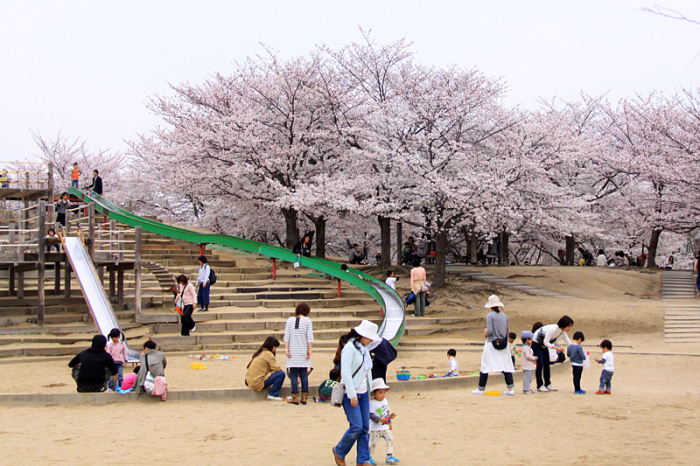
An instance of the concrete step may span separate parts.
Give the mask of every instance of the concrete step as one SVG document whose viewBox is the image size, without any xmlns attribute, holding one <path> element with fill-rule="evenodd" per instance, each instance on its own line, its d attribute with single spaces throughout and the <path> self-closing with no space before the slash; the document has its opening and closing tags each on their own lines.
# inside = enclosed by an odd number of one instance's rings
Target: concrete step
<svg viewBox="0 0 700 466">
<path fill-rule="evenodd" d="M 228 332 L 239 333 L 249 331 L 270 331 L 284 333 L 287 318 L 283 317 L 268 320 L 260 319 L 210 320 L 200 321 L 199 317 L 203 314 L 199 312 L 194 318 L 197 323 L 197 330 L 208 334 L 216 332 Z M 347 329 L 359 324 L 361 317 L 348 315 L 331 318 L 313 318 L 314 333 L 321 330 L 342 329 Z M 463 324 L 468 319 L 408 318 L 406 327 L 407 331 L 420 328 L 426 329 L 432 326 L 442 329 L 445 325 Z M 161 334 L 176 333 L 180 331 L 180 324 L 153 324 L 149 326 L 149 334 Z"/>
<path fill-rule="evenodd" d="M 199 256 L 199 252 L 189 252 L 181 250 L 164 249 L 156 252 L 142 250 L 142 255 L 141 253 L 142 260 L 152 260 L 160 263 L 160 260 L 170 259 L 187 260 L 196 264 Z M 207 261 L 218 261 L 220 256 L 217 254 L 211 254 L 207 256 Z"/>
<path fill-rule="evenodd" d="M 195 312 L 193 318 L 198 322 L 227 321 L 235 321 L 239 319 L 258 319 L 262 321 L 278 319 L 286 319 L 293 315 L 294 309 L 290 308 L 271 309 L 259 308 L 254 309 L 238 308 L 236 309 L 227 309 L 217 312 L 213 309 L 207 313 Z M 361 319 L 376 317 L 377 313 L 377 309 L 369 309 L 356 306 L 349 308 L 327 309 L 314 308 L 312 311 L 312 318 L 333 318 L 345 316 L 349 316 Z M 172 309 L 168 309 L 165 313 L 144 313 L 139 316 L 139 322 L 143 324 L 156 324 L 179 323 L 179 316 Z"/>
<path fill-rule="evenodd" d="M 44 334 L 58 335 L 63 334 L 88 333 L 91 337 L 98 331 L 94 323 L 88 322 L 89 323 L 68 325 L 64 324 L 56 325 L 51 324 L 40 327 L 36 326 L 24 326 L 22 325 L 4 328 L 0 328 L 0 335 Z M 120 325 L 124 331 L 135 329 L 141 326 L 131 322 L 127 319 L 120 319 Z"/>
</svg>

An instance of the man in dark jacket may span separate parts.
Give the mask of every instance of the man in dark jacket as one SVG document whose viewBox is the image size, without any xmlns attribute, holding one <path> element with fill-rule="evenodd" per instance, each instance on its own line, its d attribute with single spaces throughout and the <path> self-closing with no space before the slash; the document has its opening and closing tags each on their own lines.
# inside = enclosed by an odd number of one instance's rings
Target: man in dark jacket
<svg viewBox="0 0 700 466">
<path fill-rule="evenodd" d="M 92 347 L 83 351 L 74 357 L 69 363 L 69 367 L 73 368 L 79 365 L 79 371 L 77 377 L 77 392 L 102 392 L 107 390 L 107 371 L 111 376 L 113 381 L 114 387 L 118 387 L 118 373 L 117 368 L 111 356 L 105 349 L 107 341 L 105 336 L 101 335 L 95 335 L 92 340 Z"/>
<path fill-rule="evenodd" d="M 91 185 L 90 185 L 85 189 L 90 189 L 96 193 L 100 195 L 102 195 L 103 191 L 103 186 L 101 177 L 99 176 L 99 172 L 96 168 L 94 171 L 93 169 L 93 179 Z"/>
</svg>

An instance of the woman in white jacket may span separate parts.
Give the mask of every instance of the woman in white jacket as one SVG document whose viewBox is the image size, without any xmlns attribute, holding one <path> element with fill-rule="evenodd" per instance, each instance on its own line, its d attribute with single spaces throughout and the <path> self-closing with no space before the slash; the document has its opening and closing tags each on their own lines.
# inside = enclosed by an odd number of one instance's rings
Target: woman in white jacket
<svg viewBox="0 0 700 466">
<path fill-rule="evenodd" d="M 567 345 L 572 344 L 566 332 L 570 330 L 574 323 L 573 319 L 565 315 L 560 318 L 557 324 L 551 324 L 540 327 L 533 332 L 535 335 L 532 346 L 533 351 L 537 358 L 536 376 L 538 391 L 542 392 L 557 391 L 551 384 L 550 377 L 550 357 L 549 350 L 553 349 L 559 353 L 565 350 L 559 346 L 553 344 L 560 336 L 563 337 Z"/>
<path fill-rule="evenodd" d="M 343 399 L 343 407 L 349 423 L 349 427 L 340 441 L 333 449 L 333 453 L 336 464 L 340 466 L 345 466 L 345 457 L 357 442 L 357 465 L 369 464 L 370 459 L 369 448 L 369 426 L 370 422 L 369 403 L 369 394 L 372 384 L 371 374 L 372 364 L 370 353 L 370 346 L 373 342 L 377 343 L 381 342 L 381 338 L 377 335 L 378 325 L 364 319 L 360 325 L 352 329 L 349 334 L 341 337 L 340 347 L 345 342 L 341 355 L 341 381 L 345 386 L 346 393 Z"/>
</svg>

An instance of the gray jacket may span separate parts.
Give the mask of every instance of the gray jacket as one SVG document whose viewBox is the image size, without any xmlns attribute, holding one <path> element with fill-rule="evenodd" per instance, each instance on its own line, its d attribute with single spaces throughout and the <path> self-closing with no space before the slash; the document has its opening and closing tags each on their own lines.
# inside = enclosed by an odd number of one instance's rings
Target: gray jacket
<svg viewBox="0 0 700 466">
<path fill-rule="evenodd" d="M 144 388 L 143 386 L 148 370 L 155 377 L 164 376 L 164 370 L 167 365 L 167 361 L 164 353 L 156 350 L 148 350 L 148 352 L 141 355 L 139 363 L 140 367 L 136 380 L 134 383 L 134 392 L 138 394 L 144 392 Z M 149 370 L 146 369 L 146 356 L 148 356 L 148 366 Z"/>
<path fill-rule="evenodd" d="M 486 334 L 488 343 L 496 339 L 505 339 L 508 337 L 509 329 L 509 324 L 507 316 L 502 312 L 490 311 L 486 317 L 487 325 L 487 329 Z"/>
</svg>

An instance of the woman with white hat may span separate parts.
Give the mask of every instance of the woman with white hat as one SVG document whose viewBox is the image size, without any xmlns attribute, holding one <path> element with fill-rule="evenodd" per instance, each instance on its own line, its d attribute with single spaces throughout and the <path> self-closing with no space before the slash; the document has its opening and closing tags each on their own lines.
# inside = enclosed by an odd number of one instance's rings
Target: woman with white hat
<svg viewBox="0 0 700 466">
<path fill-rule="evenodd" d="M 508 348 L 508 344 L 509 324 L 507 316 L 500 309 L 504 307 L 497 295 L 491 295 L 485 307 L 491 309 L 486 318 L 487 326 L 485 333 L 486 341 L 482 355 L 479 383 L 477 389 L 472 391 L 473 394 L 483 395 L 487 382 L 489 373 L 500 372 L 504 373 L 506 385 L 508 389 L 504 394 L 510 396 L 514 395 L 514 385 L 513 378 L 514 366 Z"/>
<path fill-rule="evenodd" d="M 346 393 L 343 399 L 343 407 L 350 426 L 340 441 L 333 449 L 334 458 L 337 465 L 345 466 L 345 457 L 357 442 L 357 464 L 364 466 L 370 464 L 369 444 L 369 427 L 370 423 L 369 400 L 369 391 L 372 386 L 371 372 L 372 362 L 368 346 L 373 342 L 380 342 L 381 338 L 377 335 L 378 325 L 364 319 L 360 325 L 354 328 L 346 335 L 341 338 L 341 342 L 339 346 L 346 342 L 341 352 L 341 381 L 345 387 Z"/>
</svg>

